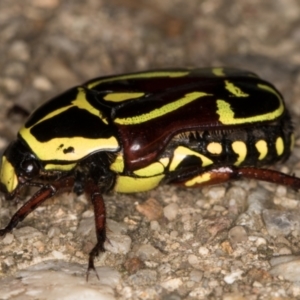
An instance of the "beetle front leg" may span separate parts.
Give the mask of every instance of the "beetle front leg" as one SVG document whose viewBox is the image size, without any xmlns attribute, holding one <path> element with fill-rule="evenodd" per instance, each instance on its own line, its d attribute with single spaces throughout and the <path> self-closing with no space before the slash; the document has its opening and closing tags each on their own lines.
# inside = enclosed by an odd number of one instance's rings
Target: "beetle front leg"
<svg viewBox="0 0 300 300">
<path fill-rule="evenodd" d="M 59 191 L 66 188 L 68 189 L 72 187 L 74 183 L 74 177 L 67 177 L 58 180 L 49 185 L 47 185 L 38 190 L 18 211 L 14 214 L 9 223 L 5 228 L 0 230 L 0 236 L 4 236 L 6 234 L 10 232 L 16 227 L 18 223 L 25 219 L 26 216 L 34 210 L 46 200 L 52 197 Z"/>
<path fill-rule="evenodd" d="M 100 278 L 97 273 L 94 265 L 94 261 L 95 257 L 99 255 L 99 253 L 105 251 L 104 245 L 106 238 L 106 215 L 105 204 L 102 195 L 99 188 L 96 184 L 89 180 L 85 188 L 86 193 L 90 195 L 94 210 L 94 214 L 96 231 L 97 243 L 90 252 L 89 255 L 88 268 L 86 277 L 87 281 L 91 270 L 94 270 L 98 279 Z"/>
</svg>

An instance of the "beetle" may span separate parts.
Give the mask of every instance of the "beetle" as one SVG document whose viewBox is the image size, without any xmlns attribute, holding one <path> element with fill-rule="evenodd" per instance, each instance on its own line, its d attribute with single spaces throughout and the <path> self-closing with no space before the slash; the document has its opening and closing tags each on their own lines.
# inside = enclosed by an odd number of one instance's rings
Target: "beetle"
<svg viewBox="0 0 300 300">
<path fill-rule="evenodd" d="M 242 178 L 253 178 L 300 189 L 300 179 L 265 167 L 288 158 L 294 143 L 293 126 L 282 96 L 274 86 L 251 72 L 228 68 L 215 68 L 191 69 L 181 68 L 149 71 L 97 78 L 70 89 L 42 105 L 30 115 L 24 126 L 20 130 L 16 140 L 10 144 L 3 154 L 0 175 L 0 188 L 8 200 L 15 198 L 25 186 L 39 187 L 38 191 L 15 213 L 6 227 L 0 230 L 0 237 L 9 232 L 32 211 L 46 200 L 61 191 L 69 190 L 79 195 L 85 192 L 90 198 L 94 209 L 97 243 L 89 254 L 87 275 L 94 268 L 95 257 L 105 250 L 104 245 L 106 238 L 106 216 L 103 194 L 112 191 L 123 193 L 132 193 L 150 190 L 161 184 L 173 184 L 185 187 L 198 187 L 225 182 Z"/>
</svg>

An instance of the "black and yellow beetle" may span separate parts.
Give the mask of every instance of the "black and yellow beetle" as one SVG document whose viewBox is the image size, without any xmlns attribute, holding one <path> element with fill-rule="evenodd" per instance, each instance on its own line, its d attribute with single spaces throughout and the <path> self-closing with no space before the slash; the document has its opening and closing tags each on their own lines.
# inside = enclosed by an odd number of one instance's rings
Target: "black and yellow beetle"
<svg viewBox="0 0 300 300">
<path fill-rule="evenodd" d="M 254 178 L 288 186 L 296 189 L 300 189 L 300 179 L 273 170 L 260 168 L 287 159 L 293 146 L 293 129 L 290 116 L 286 108 L 282 97 L 274 86 L 250 72 L 226 68 L 197 69 L 159 70 L 97 78 L 69 90 L 49 101 L 33 112 L 18 134 L 17 140 L 11 143 L 3 154 L 0 178 L 2 191 L 9 198 L 15 198 L 24 186 L 35 186 L 40 188 L 15 214 L 7 226 L 0 231 L 1 237 L 9 232 L 33 210 L 47 199 L 54 196 L 60 191 L 71 190 L 77 194 L 86 193 L 90 198 L 94 208 L 97 237 L 97 243 L 89 254 L 88 272 L 94 268 L 94 258 L 103 250 L 106 237 L 105 221 L 106 217 L 102 194 L 113 190 L 122 193 L 131 193 L 149 190 L 161 184 L 173 184 L 189 187 L 195 187 L 225 182 L 233 179 Z"/>
</svg>

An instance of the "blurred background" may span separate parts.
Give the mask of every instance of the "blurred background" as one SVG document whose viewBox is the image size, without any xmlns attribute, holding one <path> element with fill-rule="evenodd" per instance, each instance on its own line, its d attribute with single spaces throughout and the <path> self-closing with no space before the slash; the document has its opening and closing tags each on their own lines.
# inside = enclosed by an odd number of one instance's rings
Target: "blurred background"
<svg viewBox="0 0 300 300">
<path fill-rule="evenodd" d="M 41 103 L 72 86 L 98 76 L 158 68 L 227 66 L 250 70 L 271 82 L 282 92 L 293 114 L 296 131 L 296 148 L 292 158 L 282 170 L 300 174 L 299 124 L 300 106 L 300 0 L 138 0 L 64 0 L 0 0 L 0 148 L 1 152 L 16 135 L 18 129 L 25 120 L 22 116 L 8 116 L 7 112 L 15 103 L 30 112 Z M 199 236 L 192 242 L 198 244 L 193 249 L 192 243 L 181 253 L 180 239 L 186 232 L 199 233 L 199 219 L 193 216 L 193 228 L 184 227 L 184 216 L 192 215 L 194 206 L 207 211 L 203 214 L 219 221 L 226 213 L 217 207 L 227 209 L 229 201 L 222 202 L 222 198 L 229 199 L 228 190 L 230 183 L 220 199 L 210 195 L 210 191 L 221 191 L 215 188 L 203 190 L 200 199 L 195 199 L 196 192 L 162 188 L 145 196 L 126 196 L 116 204 L 115 196 L 108 196 L 108 208 L 111 218 L 122 223 L 128 215 L 135 215 L 136 227 L 129 222 L 129 236 L 134 240 L 129 255 L 112 256 L 102 263 L 120 271 L 117 283 L 112 286 L 108 298 L 159 299 L 255 299 L 271 296 L 275 299 L 289 299 L 300 296 L 300 274 L 292 274 L 299 281 L 284 277 L 278 280 L 277 273 L 269 273 L 271 257 L 281 254 L 294 255 L 299 252 L 298 231 L 293 227 L 288 233 L 279 231 L 274 234 L 265 228 L 266 219 L 258 221 L 252 216 L 245 231 L 237 231 L 249 237 L 256 235 L 264 239 L 262 252 L 255 241 L 244 252 L 235 248 L 228 232 L 233 226 L 246 224 L 235 220 L 243 210 L 239 210 L 226 226 L 220 227 L 226 231 L 220 239 L 207 245 L 208 237 L 203 244 Z M 143 240 L 144 234 L 155 231 L 151 226 L 155 223 L 136 212 L 133 203 L 156 195 L 159 200 L 164 193 L 167 200 L 160 200 L 163 207 L 176 202 L 179 208 L 177 220 L 157 221 L 160 227 L 166 227 L 165 238 L 180 243 L 172 251 L 158 243 Z M 2 265 L 0 291 L 10 277 L 11 286 L 6 291 L 7 299 L 16 299 L 10 292 L 19 270 L 32 264 L 32 257 L 24 262 L 23 254 L 15 261 L 16 253 L 24 253 L 24 242 L 12 236 L 12 241 L 2 247 L 1 257 Z M 141 256 L 134 252 L 147 242 L 160 251 L 160 257 Z M 54 203 L 57 207 L 50 205 L 33 223 L 39 230 L 39 218 L 52 219 L 60 203 Z M 257 190 L 257 183 L 250 182 L 233 184 L 247 193 L 240 196 L 247 207 L 248 192 L 253 187 Z M 81 221 L 76 211 L 83 212 L 89 208 L 80 203 L 71 207 L 66 204 L 62 211 L 67 216 L 69 210 L 74 209 L 74 219 Z M 82 248 L 74 232 L 74 252 L 66 248 L 62 251 L 66 260 Z M 0 216 L 2 220 L 16 210 L 3 201 Z M 47 235 L 39 241 L 45 245 L 52 242 L 47 225 L 43 225 Z M 49 257 L 45 250 L 36 246 L 41 261 Z M 226 254 L 224 259 L 216 259 L 217 246 Z M 277 189 L 266 184 L 262 193 Z M 77 257 L 80 263 L 85 264 L 86 254 Z M 164 262 L 169 267 L 168 271 L 157 268 Z M 297 195 L 290 196 L 284 191 L 284 196 L 289 199 L 299 199 Z M 153 238 L 162 241 L 158 229 Z M 65 230 L 59 229 L 60 238 L 64 239 Z M 181 262 L 171 263 L 174 257 L 181 258 Z M 258 228 L 249 226 L 255 222 L 262 225 Z M 224 240 L 232 249 L 233 253 L 225 247 Z M 177 239 L 169 232 L 178 231 Z M 297 205 L 289 208 L 298 213 Z M 240 260 L 241 256 L 249 257 L 246 261 Z M 138 263 L 129 259 L 139 257 Z M 206 206 L 198 201 L 208 201 Z M 76 229 L 78 225 L 75 221 L 72 226 Z M 131 265 L 138 264 L 137 271 Z M 202 265 L 203 258 L 209 259 Z M 126 260 L 130 267 L 124 267 Z M 232 280 L 225 277 L 232 274 Z M 299 269 L 296 264 L 291 269 Z M 204 266 L 213 266 L 211 270 Z M 145 278 L 141 282 L 136 278 Z"/>
</svg>

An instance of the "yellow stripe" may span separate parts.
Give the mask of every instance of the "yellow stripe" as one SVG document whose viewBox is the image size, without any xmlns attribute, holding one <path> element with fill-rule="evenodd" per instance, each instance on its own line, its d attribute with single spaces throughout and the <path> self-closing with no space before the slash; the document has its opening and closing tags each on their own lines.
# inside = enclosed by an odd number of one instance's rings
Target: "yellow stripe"
<svg viewBox="0 0 300 300">
<path fill-rule="evenodd" d="M 88 85 L 88 88 L 91 89 L 100 84 L 109 82 L 125 80 L 136 79 L 152 78 L 161 77 L 171 77 L 169 78 L 182 77 L 186 76 L 191 72 L 187 71 L 155 71 L 155 72 L 132 74 L 123 75 L 110 77 L 110 78 L 103 79 L 99 79 L 98 81 L 93 82 Z"/>
<path fill-rule="evenodd" d="M 260 140 L 256 142 L 255 145 L 256 148 L 260 154 L 258 158 L 259 160 L 263 160 L 266 156 L 268 152 L 268 148 L 267 143 L 265 140 Z"/>
<path fill-rule="evenodd" d="M 6 188 L 9 193 L 13 192 L 17 187 L 18 185 L 18 179 L 16 175 L 15 170 L 13 166 L 6 158 L 6 156 L 3 156 L 2 159 L 0 174 L 0 181 Z"/>
<path fill-rule="evenodd" d="M 81 137 L 65 138 L 54 138 L 46 142 L 41 142 L 36 139 L 30 132 L 30 128 L 23 127 L 19 132 L 20 136 L 24 139 L 38 158 L 45 161 L 50 160 L 77 161 L 85 157 L 90 154 L 100 150 L 105 151 L 114 151 L 118 150 L 119 146 L 117 139 L 113 136 L 107 139 L 103 138 L 93 139 Z M 67 149 L 71 147 L 75 150 L 71 151 L 67 151 L 65 154 L 63 149 Z"/>
<path fill-rule="evenodd" d="M 174 151 L 173 158 L 170 165 L 169 170 L 172 171 L 176 170 L 176 169 L 181 162 L 188 156 L 195 156 L 200 158 L 202 162 L 202 167 L 204 167 L 213 164 L 213 161 L 203 155 L 188 148 L 183 146 L 178 146 Z"/>
<path fill-rule="evenodd" d="M 232 143 L 232 148 L 234 152 L 238 155 L 238 159 L 237 160 L 234 164 L 235 166 L 239 166 L 245 159 L 247 154 L 247 147 L 245 143 L 241 141 L 236 141 Z"/>
<path fill-rule="evenodd" d="M 232 94 L 237 97 L 247 97 L 250 95 L 245 93 L 240 89 L 240 88 L 236 86 L 231 82 L 227 80 L 225 80 L 225 89 L 226 89 Z"/>
<path fill-rule="evenodd" d="M 182 98 L 178 99 L 178 100 L 171 103 L 165 105 L 157 109 L 155 109 L 147 113 L 140 115 L 132 117 L 126 118 L 116 118 L 113 122 L 123 125 L 133 125 L 143 123 L 156 118 L 160 117 L 178 109 L 198 99 L 198 98 L 211 95 L 203 92 L 193 92 L 188 94 L 187 94 Z"/>
<path fill-rule="evenodd" d="M 62 171 L 69 171 L 73 169 L 76 165 L 76 163 L 72 164 L 63 165 L 53 164 L 46 164 L 44 168 L 49 171 L 49 170 Z"/>
<path fill-rule="evenodd" d="M 134 171 L 134 175 L 135 174 L 142 177 L 149 177 L 161 174 L 163 173 L 165 169 L 163 165 L 159 162 L 155 162 L 141 169 L 137 169 L 139 170 Z"/>
<path fill-rule="evenodd" d="M 222 124 L 228 125 L 232 125 L 243 124 L 253 122 L 266 121 L 273 120 L 280 116 L 284 111 L 284 106 L 283 101 L 279 94 L 273 89 L 270 87 L 266 85 L 258 84 L 258 87 L 272 93 L 278 98 L 279 102 L 280 103 L 278 108 L 271 112 L 265 114 L 259 115 L 254 116 L 246 118 L 235 118 L 234 116 L 234 112 L 231 108 L 230 103 L 226 102 L 226 101 L 221 99 L 217 100 L 217 105 L 218 109 L 217 112 L 220 116 L 219 119 Z"/>
<path fill-rule="evenodd" d="M 164 177 L 164 175 L 158 175 L 153 177 L 145 178 L 140 178 L 125 176 L 117 176 L 116 183 L 114 187 L 115 192 L 126 193 L 133 193 L 146 191 L 151 190 L 158 186 L 160 182 Z"/>
<path fill-rule="evenodd" d="M 216 142 L 211 142 L 207 145 L 207 149 L 210 153 L 215 154 L 221 154 L 222 152 L 222 145 L 220 143 Z"/>
<path fill-rule="evenodd" d="M 222 77 L 226 76 L 226 74 L 224 72 L 224 68 L 214 68 L 213 67 L 212 72 L 215 76 Z"/>
<path fill-rule="evenodd" d="M 125 165 L 124 164 L 124 159 L 123 155 L 118 155 L 115 160 L 110 166 L 110 169 L 115 172 L 118 173 L 122 173 L 124 170 Z"/>
<path fill-rule="evenodd" d="M 282 137 L 278 137 L 276 140 L 276 150 L 279 157 L 284 151 L 284 143 Z"/>
<path fill-rule="evenodd" d="M 78 88 L 78 93 L 76 98 L 71 102 L 73 104 L 58 109 L 53 111 L 45 116 L 45 117 L 41 119 L 32 126 L 32 127 L 44 121 L 52 118 L 75 106 L 81 109 L 86 109 L 89 113 L 93 114 L 98 117 L 106 124 L 108 124 L 107 120 L 102 116 L 101 111 L 95 108 L 86 100 L 86 96 L 85 92 L 83 88 Z"/>
<path fill-rule="evenodd" d="M 185 182 L 185 186 L 190 187 L 192 187 L 194 185 L 209 181 L 211 178 L 211 174 L 209 173 L 205 173 L 200 175 L 199 175 Z"/>
<path fill-rule="evenodd" d="M 133 99 L 139 98 L 145 95 L 145 93 L 136 93 L 132 92 L 131 94 L 130 92 L 124 93 L 120 92 L 116 92 L 114 93 L 110 93 L 103 97 L 104 100 L 114 102 L 120 102 Z"/>
<path fill-rule="evenodd" d="M 78 94 L 75 100 L 73 101 L 72 102 L 73 105 L 81 109 L 85 109 L 86 110 L 90 113 L 98 117 L 106 124 L 108 124 L 108 122 L 104 116 L 102 114 L 101 110 L 97 109 L 94 107 L 87 101 L 86 96 L 85 90 L 82 88 L 78 88 Z"/>
</svg>

